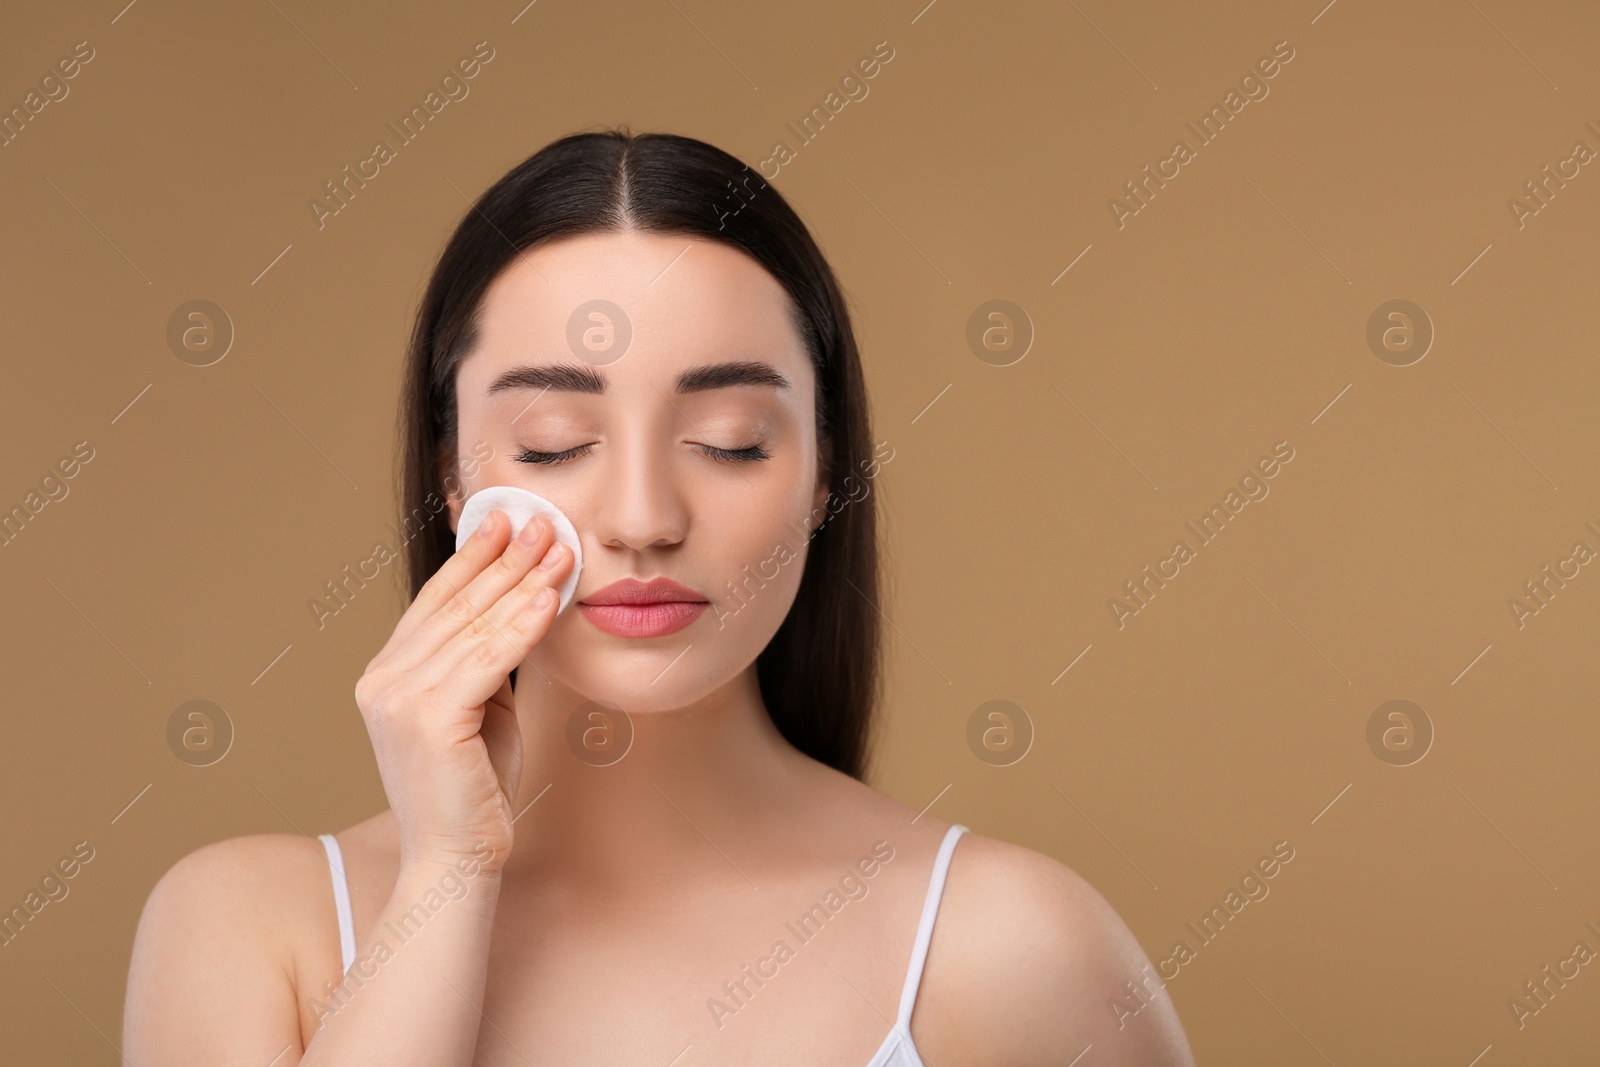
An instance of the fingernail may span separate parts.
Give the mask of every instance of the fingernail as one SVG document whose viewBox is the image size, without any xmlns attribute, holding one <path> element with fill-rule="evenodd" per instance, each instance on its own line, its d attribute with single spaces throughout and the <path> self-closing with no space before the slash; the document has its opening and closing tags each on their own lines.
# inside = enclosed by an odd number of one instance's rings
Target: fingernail
<svg viewBox="0 0 1600 1067">
<path fill-rule="evenodd" d="M 550 570 L 555 568 L 562 558 L 563 545 L 559 542 L 555 542 L 546 552 L 538 566 L 539 569 Z"/>
<path fill-rule="evenodd" d="M 532 545 L 537 541 L 542 531 L 544 520 L 542 516 L 533 516 L 524 526 L 520 532 L 518 538 L 519 542 L 525 545 Z"/>
</svg>

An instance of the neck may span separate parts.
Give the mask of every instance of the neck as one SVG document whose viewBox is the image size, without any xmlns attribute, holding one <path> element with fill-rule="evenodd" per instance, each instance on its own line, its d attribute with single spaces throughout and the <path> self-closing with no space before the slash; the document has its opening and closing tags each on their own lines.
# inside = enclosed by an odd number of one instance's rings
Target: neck
<svg viewBox="0 0 1600 1067">
<path fill-rule="evenodd" d="M 789 814 L 806 760 L 774 727 L 762 701 L 754 665 L 692 705 L 626 716 L 526 667 L 517 674 L 515 704 L 523 745 L 523 770 L 513 803 L 515 846 L 505 869 L 508 875 L 564 883 L 588 893 L 607 893 L 676 877 L 730 878 L 742 884 L 751 873 L 730 848 L 738 839 L 773 838 L 762 829 Z"/>
</svg>

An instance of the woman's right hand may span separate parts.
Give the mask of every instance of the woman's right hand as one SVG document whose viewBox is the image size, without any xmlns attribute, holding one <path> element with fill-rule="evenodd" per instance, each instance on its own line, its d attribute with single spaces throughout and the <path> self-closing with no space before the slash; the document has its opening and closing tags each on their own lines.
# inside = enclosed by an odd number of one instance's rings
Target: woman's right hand
<svg viewBox="0 0 1600 1067">
<path fill-rule="evenodd" d="M 496 871 L 506 862 L 512 843 L 512 804 L 521 777 L 522 751 L 509 677 L 545 634 L 557 614 L 558 588 L 574 562 L 570 549 L 555 540 L 549 520 L 536 515 L 513 540 L 505 513 L 492 510 L 465 544 L 425 583 L 355 687 L 355 696 L 371 738 L 383 784 L 398 824 L 402 865 L 446 863 L 471 856 L 480 870 Z"/>
</svg>

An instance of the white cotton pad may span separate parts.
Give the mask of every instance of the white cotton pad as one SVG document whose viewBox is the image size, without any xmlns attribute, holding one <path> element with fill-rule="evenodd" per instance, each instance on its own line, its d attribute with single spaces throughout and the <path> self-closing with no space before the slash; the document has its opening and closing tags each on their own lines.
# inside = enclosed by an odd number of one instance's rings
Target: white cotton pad
<svg viewBox="0 0 1600 1067">
<path fill-rule="evenodd" d="M 573 524 L 557 506 L 537 494 L 518 487 L 497 485 L 487 487 L 475 493 L 464 503 L 456 530 L 456 549 L 460 549 L 492 510 L 500 510 L 509 516 L 513 538 L 534 515 L 544 515 L 551 522 L 556 540 L 567 545 L 573 555 L 573 564 L 568 576 L 558 589 L 560 600 L 557 614 L 564 611 L 574 594 L 583 565 L 581 544 Z"/>
</svg>

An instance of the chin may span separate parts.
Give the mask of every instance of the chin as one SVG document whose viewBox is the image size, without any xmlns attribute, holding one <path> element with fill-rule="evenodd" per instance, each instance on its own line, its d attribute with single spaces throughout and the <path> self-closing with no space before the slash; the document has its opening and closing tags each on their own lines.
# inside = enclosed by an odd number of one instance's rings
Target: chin
<svg viewBox="0 0 1600 1067">
<path fill-rule="evenodd" d="M 716 666 L 709 662 L 707 643 L 697 642 L 685 653 L 686 642 L 658 643 L 653 647 L 642 641 L 633 648 L 616 648 L 617 639 L 611 639 L 613 647 L 602 649 L 592 647 L 570 653 L 541 645 L 529 660 L 551 681 L 572 691 L 570 696 L 579 701 L 593 701 L 616 706 L 631 716 L 670 712 L 698 702 L 740 672 L 736 666 L 715 670 L 716 678 L 706 674 Z"/>
</svg>

